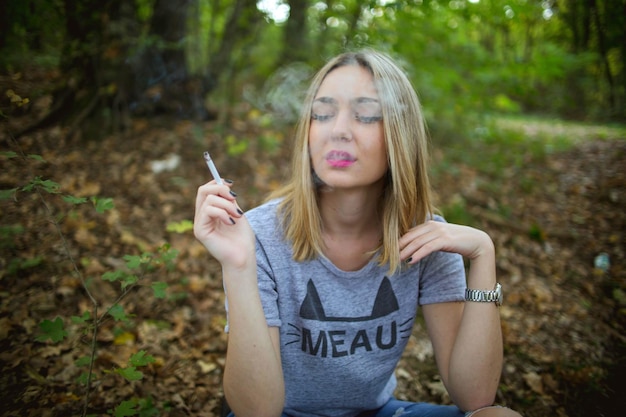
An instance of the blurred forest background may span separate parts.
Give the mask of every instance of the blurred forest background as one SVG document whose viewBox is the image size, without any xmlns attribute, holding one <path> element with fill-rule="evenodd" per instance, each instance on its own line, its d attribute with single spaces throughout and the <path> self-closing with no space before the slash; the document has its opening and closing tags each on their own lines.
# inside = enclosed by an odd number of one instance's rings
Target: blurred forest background
<svg viewBox="0 0 626 417">
<path fill-rule="evenodd" d="M 222 400 L 221 377 L 225 351 L 223 295 L 219 267 L 191 236 L 195 190 L 211 178 L 200 154 L 210 150 L 222 175 L 233 179 L 241 207 L 252 208 L 287 175 L 291 133 L 309 77 L 328 58 L 344 50 L 372 47 L 389 53 L 401 62 L 422 98 L 432 139 L 432 174 L 439 207 L 449 221 L 477 226 L 490 233 L 498 249 L 498 272 L 506 292 L 502 313 L 506 361 L 497 400 L 529 416 L 616 416 L 624 410 L 623 375 L 625 368 L 626 279 L 624 247 L 626 180 L 626 0 L 272 0 L 3 0 L 0 4 L 0 394 L 1 416 L 113 415 L 118 416 L 220 416 Z M 417 325 L 398 371 L 398 398 L 450 402 L 435 369 L 423 325 Z"/>
</svg>

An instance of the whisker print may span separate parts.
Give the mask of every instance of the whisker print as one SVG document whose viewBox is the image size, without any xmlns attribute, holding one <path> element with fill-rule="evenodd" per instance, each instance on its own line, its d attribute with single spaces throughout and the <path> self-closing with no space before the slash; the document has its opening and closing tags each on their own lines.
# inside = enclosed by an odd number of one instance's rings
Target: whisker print
<svg viewBox="0 0 626 417">
<path fill-rule="evenodd" d="M 299 334 L 301 331 L 301 329 L 295 325 L 291 323 L 288 323 L 288 325 L 292 327 L 298 331 Z"/>
<path fill-rule="evenodd" d="M 296 339 L 285 343 L 285 347 L 286 346 L 296 343 L 299 343 L 301 340 L 301 336 L 302 332 L 301 328 L 300 328 L 294 324 L 290 323 L 286 323 L 292 328 L 296 331 L 292 330 L 287 332 L 286 335 L 289 336 L 294 336 Z"/>
<path fill-rule="evenodd" d="M 413 323 L 414 317 L 412 317 L 407 320 L 399 324 L 399 332 L 401 335 L 401 339 L 406 339 L 410 338 L 412 331 L 413 327 Z"/>
<path fill-rule="evenodd" d="M 414 317 L 412 317 L 410 318 L 404 322 L 400 323 L 400 327 L 404 326 L 408 324 L 414 320 Z"/>
</svg>

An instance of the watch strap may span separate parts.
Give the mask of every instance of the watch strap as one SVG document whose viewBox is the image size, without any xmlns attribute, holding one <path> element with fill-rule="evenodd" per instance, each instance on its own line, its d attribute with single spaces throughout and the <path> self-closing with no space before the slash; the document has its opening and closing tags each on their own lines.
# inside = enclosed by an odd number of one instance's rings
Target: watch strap
<svg viewBox="0 0 626 417">
<path fill-rule="evenodd" d="M 502 295 L 501 286 L 498 282 L 493 290 L 489 290 L 489 291 L 466 288 L 465 293 L 465 301 L 475 302 L 494 303 L 499 306 L 502 302 Z"/>
</svg>

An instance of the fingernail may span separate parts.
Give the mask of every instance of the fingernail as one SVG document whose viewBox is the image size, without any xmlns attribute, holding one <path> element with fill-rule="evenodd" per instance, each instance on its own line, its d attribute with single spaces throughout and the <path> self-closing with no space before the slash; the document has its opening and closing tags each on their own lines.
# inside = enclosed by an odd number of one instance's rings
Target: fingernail
<svg viewBox="0 0 626 417">
<path fill-rule="evenodd" d="M 233 191 L 231 190 L 229 191 L 232 196 L 235 197 L 238 195 Z"/>
<path fill-rule="evenodd" d="M 234 219 L 231 217 L 229 217 L 230 220 L 233 225 L 235 225 L 236 224 Z"/>
<path fill-rule="evenodd" d="M 237 208 L 237 210 L 238 214 L 243 215 L 244 213 L 241 209 Z"/>
<path fill-rule="evenodd" d="M 406 259 L 406 261 L 405 261 L 407 264 L 411 262 L 413 259 L 412 257 L 408 257 L 410 258 Z"/>
<path fill-rule="evenodd" d="M 227 183 L 232 185 L 234 182 L 233 180 L 227 179 L 223 179 L 223 181 Z"/>
</svg>

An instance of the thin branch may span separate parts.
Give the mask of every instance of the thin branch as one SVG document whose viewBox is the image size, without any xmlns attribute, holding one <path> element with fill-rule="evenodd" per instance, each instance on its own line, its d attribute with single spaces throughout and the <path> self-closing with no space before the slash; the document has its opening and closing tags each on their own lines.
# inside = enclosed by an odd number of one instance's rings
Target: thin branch
<svg viewBox="0 0 626 417">
<path fill-rule="evenodd" d="M 94 323 L 91 347 L 91 355 L 89 365 L 89 369 L 85 393 L 84 404 L 82 416 L 85 417 L 87 413 L 91 389 L 91 385 L 93 374 L 93 366 L 95 361 L 95 357 L 97 349 L 97 341 L 98 323 L 96 322 L 98 307 L 98 303 L 90 291 L 86 283 L 85 279 L 76 262 L 71 252 L 69 243 L 62 232 L 60 224 L 55 218 L 50 207 L 43 195 L 39 186 L 35 186 L 34 189 L 52 223 L 53 224 L 62 243 L 63 248 L 69 259 L 72 265 L 73 270 L 78 277 L 85 292 L 91 301 L 93 306 L 93 311 Z M 21 156 L 25 160 L 29 159 L 11 132 L 9 132 L 9 136 L 14 143 Z M 29 172 L 32 177 L 35 177 L 33 173 Z"/>
</svg>

